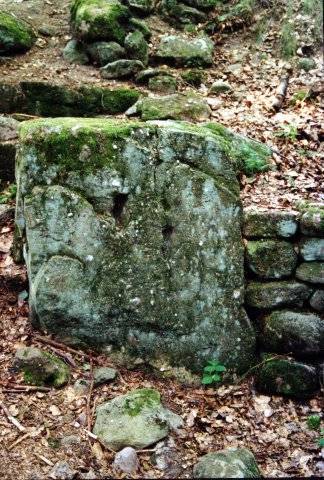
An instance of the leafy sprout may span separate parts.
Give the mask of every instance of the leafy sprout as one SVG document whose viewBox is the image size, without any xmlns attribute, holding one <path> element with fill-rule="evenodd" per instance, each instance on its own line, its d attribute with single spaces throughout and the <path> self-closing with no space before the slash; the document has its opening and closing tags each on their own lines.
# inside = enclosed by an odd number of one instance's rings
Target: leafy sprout
<svg viewBox="0 0 324 480">
<path fill-rule="evenodd" d="M 211 360 L 212 361 L 208 361 L 208 363 L 206 367 L 204 367 L 203 371 L 202 384 L 207 385 L 220 382 L 222 381 L 222 374 L 226 371 L 226 367 L 217 361 Z"/>
</svg>

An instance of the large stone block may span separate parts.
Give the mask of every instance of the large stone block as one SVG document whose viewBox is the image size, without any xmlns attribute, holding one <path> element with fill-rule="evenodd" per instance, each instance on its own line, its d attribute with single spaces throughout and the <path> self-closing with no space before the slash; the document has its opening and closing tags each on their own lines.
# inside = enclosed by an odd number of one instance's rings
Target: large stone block
<svg viewBox="0 0 324 480">
<path fill-rule="evenodd" d="M 121 348 L 144 359 L 158 359 L 199 371 L 208 359 L 218 359 L 231 369 L 245 370 L 253 359 L 255 343 L 254 331 L 243 309 L 243 251 L 240 228 L 242 214 L 239 198 L 239 187 L 231 162 L 214 134 L 207 128 L 179 122 L 160 122 L 150 123 L 66 118 L 29 122 L 23 125 L 17 167 L 18 197 L 16 225 L 26 239 L 25 252 L 29 275 L 31 315 L 35 324 L 61 337 L 97 347 Z"/>
</svg>

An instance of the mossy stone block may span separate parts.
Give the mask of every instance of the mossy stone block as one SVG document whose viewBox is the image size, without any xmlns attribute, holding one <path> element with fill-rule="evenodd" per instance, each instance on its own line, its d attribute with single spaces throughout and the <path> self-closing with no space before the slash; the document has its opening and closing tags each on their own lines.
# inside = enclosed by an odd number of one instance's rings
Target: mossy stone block
<svg viewBox="0 0 324 480">
<path fill-rule="evenodd" d="M 199 459 L 198 463 L 194 467 L 193 474 L 195 478 L 209 478 L 213 479 L 220 478 L 261 478 L 261 473 L 255 459 L 254 455 L 247 448 L 230 448 L 221 451 L 209 453 Z"/>
<path fill-rule="evenodd" d="M 324 261 L 324 238 L 306 238 L 301 239 L 299 243 L 299 250 L 300 254 L 304 261 L 312 262 L 313 261 Z"/>
<path fill-rule="evenodd" d="M 298 227 L 298 223 L 299 213 L 294 211 L 269 210 L 257 209 L 253 206 L 248 208 L 244 209 L 244 214 L 243 235 L 248 238 L 277 238 L 275 237 L 288 238 L 292 237 L 296 234 Z"/>
<path fill-rule="evenodd" d="M 138 60 L 120 59 L 106 65 L 100 69 L 100 73 L 103 78 L 107 79 L 111 79 L 128 78 L 136 75 L 140 71 L 144 68 L 144 64 Z"/>
<path fill-rule="evenodd" d="M 260 278 L 267 279 L 279 279 L 292 275 L 297 265 L 297 255 L 291 243 L 285 241 L 273 240 L 259 240 L 253 241 L 251 240 L 247 242 L 246 251 L 246 262 L 249 270 L 255 274 Z"/>
<path fill-rule="evenodd" d="M 209 38 L 204 36 L 193 38 L 182 35 L 164 35 L 161 39 L 155 55 L 156 60 L 164 63 L 168 63 L 173 66 L 184 67 L 207 67 L 212 65 L 213 60 L 212 56 L 214 47 L 213 43 Z"/>
<path fill-rule="evenodd" d="M 248 306 L 260 309 L 270 309 L 285 306 L 302 307 L 307 299 L 309 299 L 313 290 L 305 284 L 291 280 L 286 281 L 270 282 L 265 283 L 250 281 L 247 286 L 245 299 Z"/>
<path fill-rule="evenodd" d="M 63 50 L 63 58 L 68 62 L 72 64 L 76 64 L 83 65 L 89 63 L 89 58 L 85 50 L 85 49 L 84 45 L 79 42 L 75 40 L 70 40 L 66 45 L 64 49 Z"/>
<path fill-rule="evenodd" d="M 324 237 L 324 207 L 319 205 L 314 205 L 304 209 L 301 217 L 300 224 L 301 231 L 304 235 L 320 237 Z"/>
<path fill-rule="evenodd" d="M 296 271 L 296 275 L 297 279 L 314 284 L 319 284 L 324 285 L 324 262 L 305 262 L 298 266 Z"/>
<path fill-rule="evenodd" d="M 143 33 L 138 30 L 133 31 L 135 32 L 131 32 L 126 36 L 124 45 L 126 50 L 128 54 L 128 57 L 133 59 L 140 60 L 145 66 L 148 61 L 148 44 L 144 37 Z"/>
<path fill-rule="evenodd" d="M 9 55 L 17 53 L 22 53 L 28 51 L 32 47 L 36 40 L 36 34 L 30 25 L 13 15 L 4 11 L 0 10 L 0 55 Z"/>
<path fill-rule="evenodd" d="M 177 88 L 177 82 L 175 78 L 169 75 L 159 75 L 151 78 L 148 83 L 148 88 L 153 91 L 160 93 L 164 93 L 171 94 L 176 92 Z"/>
</svg>

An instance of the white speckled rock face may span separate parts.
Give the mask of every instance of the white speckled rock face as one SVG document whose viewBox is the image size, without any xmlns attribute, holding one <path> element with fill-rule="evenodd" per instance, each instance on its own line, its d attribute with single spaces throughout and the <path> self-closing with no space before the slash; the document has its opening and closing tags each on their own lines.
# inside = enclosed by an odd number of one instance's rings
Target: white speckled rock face
<svg viewBox="0 0 324 480">
<path fill-rule="evenodd" d="M 25 252 L 30 282 L 30 304 L 34 323 L 60 336 L 99 348 L 123 349 L 144 359 L 157 358 L 198 372 L 210 358 L 218 359 L 230 368 L 245 370 L 253 359 L 255 344 L 254 332 L 243 309 L 243 251 L 240 231 L 241 215 L 238 184 L 230 162 L 212 132 L 206 128 L 183 123 L 161 122 L 154 124 L 109 121 L 100 119 L 56 119 L 28 123 L 23 126 L 17 167 L 18 197 L 16 223 L 21 236 L 25 238 Z"/>
</svg>

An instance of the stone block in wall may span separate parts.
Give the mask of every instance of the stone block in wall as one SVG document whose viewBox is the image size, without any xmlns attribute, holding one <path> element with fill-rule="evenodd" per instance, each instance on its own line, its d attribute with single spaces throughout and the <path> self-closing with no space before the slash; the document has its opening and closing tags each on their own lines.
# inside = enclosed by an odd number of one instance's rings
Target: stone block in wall
<svg viewBox="0 0 324 480">
<path fill-rule="evenodd" d="M 304 261 L 324 261 L 324 239 L 318 238 L 303 238 L 299 244 L 299 248 L 300 254 Z"/>
<path fill-rule="evenodd" d="M 256 209 L 252 207 L 244 209 L 244 214 L 243 235 L 247 238 L 273 238 L 277 237 L 288 238 L 294 236 L 297 231 L 298 225 L 298 219 L 299 213 L 294 211 L 268 210 Z"/>
<path fill-rule="evenodd" d="M 300 227 L 301 231 L 304 235 L 324 237 L 324 206 L 314 204 L 309 207 L 306 212 L 303 213 L 300 220 Z"/>
<path fill-rule="evenodd" d="M 313 294 L 310 299 L 310 304 L 313 309 L 319 312 L 324 312 L 324 290 L 316 290 Z"/>
<path fill-rule="evenodd" d="M 60 118 L 23 123 L 17 164 L 18 190 L 16 225 L 26 240 L 25 248 L 30 286 L 30 309 L 34 324 L 65 339 L 100 348 L 120 350 L 148 361 L 156 359 L 199 372 L 209 358 L 216 358 L 230 368 L 243 371 L 253 363 L 255 348 L 255 332 L 242 307 L 244 284 L 244 252 L 240 231 L 242 216 L 239 194 L 239 186 L 231 161 L 218 138 L 207 128 L 182 122 L 162 122 L 150 123 L 100 119 Z"/>
<path fill-rule="evenodd" d="M 260 309 L 271 309 L 285 306 L 302 307 L 307 299 L 311 296 L 313 289 L 305 284 L 291 280 L 286 281 L 270 282 L 261 283 L 252 281 L 248 283 L 245 298 L 247 307 L 248 306 Z"/>
<path fill-rule="evenodd" d="M 296 278 L 303 281 L 313 284 L 324 284 L 324 262 L 305 262 L 300 264 L 296 271 Z"/>
<path fill-rule="evenodd" d="M 286 241 L 274 240 L 258 240 L 256 241 L 248 241 L 246 247 L 246 262 L 249 269 L 260 278 L 267 279 L 278 279 L 287 277 L 293 274 L 297 265 L 297 255 L 292 244 Z"/>
<path fill-rule="evenodd" d="M 311 313 L 302 313 L 286 310 L 275 311 L 265 318 L 263 331 L 260 335 L 260 341 L 266 350 L 278 353 L 291 353 L 297 357 L 314 356 L 319 356 L 324 354 L 324 321 L 318 316 Z"/>
</svg>

